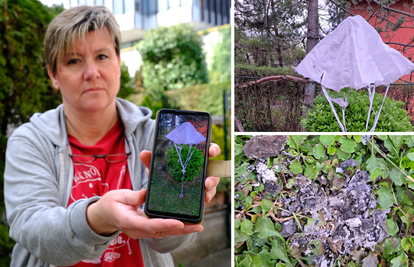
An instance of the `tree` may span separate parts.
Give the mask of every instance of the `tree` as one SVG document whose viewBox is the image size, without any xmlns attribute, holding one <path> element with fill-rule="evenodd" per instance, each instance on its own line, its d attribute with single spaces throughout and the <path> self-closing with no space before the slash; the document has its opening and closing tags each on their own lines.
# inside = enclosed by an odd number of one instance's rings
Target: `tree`
<svg viewBox="0 0 414 267">
<path fill-rule="evenodd" d="M 213 51 L 213 55 L 209 73 L 210 73 L 210 83 L 219 83 L 226 82 L 231 80 L 231 40 L 232 42 L 231 35 L 231 26 L 223 29 L 222 28 L 219 32 L 221 40 L 214 46 Z"/>
<path fill-rule="evenodd" d="M 134 90 L 134 81 L 129 75 L 128 68 L 122 60 L 120 67 L 121 68 L 120 87 L 118 94 L 117 95 L 117 97 L 118 97 L 126 99 L 133 94 Z"/>
<path fill-rule="evenodd" d="M 284 66 L 282 51 L 287 49 L 291 49 L 300 44 L 300 40 L 304 30 L 305 21 L 303 15 L 303 10 L 305 6 L 302 1 L 292 0 L 277 1 L 275 0 L 243 0 L 235 1 L 235 28 L 244 32 L 244 36 L 248 38 L 253 38 L 264 39 L 270 42 L 270 47 L 271 51 L 276 50 L 276 55 L 272 53 L 268 53 L 270 64 L 277 61 L 280 67 Z M 277 56 L 277 60 L 273 57 Z"/>
<path fill-rule="evenodd" d="M 43 56 L 43 43 L 46 30 L 48 25 L 54 17 L 64 10 L 62 6 L 47 7 L 38 1 L 28 0 L 0 0 L 0 215 L 4 214 L 3 183 L 3 177 L 5 161 L 5 153 L 7 141 L 7 131 L 10 126 L 15 127 L 28 121 L 35 112 L 42 112 L 56 107 L 63 102 L 59 91 L 53 88 L 48 76 Z M 0 266 L 9 266 L 11 252 L 14 242 L 8 237 L 8 228 L 0 223 Z M 121 82 L 119 97 L 126 97 L 131 94 L 129 83 L 130 79 L 126 66 L 121 65 Z"/>
<path fill-rule="evenodd" d="M 172 107 L 174 106 L 165 95 L 165 91 L 171 90 L 175 90 L 198 84 L 208 83 L 208 73 L 202 48 L 202 39 L 190 26 L 183 24 L 179 24 L 171 27 L 160 27 L 156 29 L 150 30 L 144 35 L 143 40 L 139 43 L 137 48 L 141 55 L 143 62 L 143 73 L 142 73 L 146 95 L 143 104 L 156 103 L 151 105 L 155 108 L 161 107 Z"/>
<path fill-rule="evenodd" d="M 38 1 L 31 1 L 27 0 L 17 1 L 14 0 L 10 1 L 1 0 L 0 3 L 0 136 L 6 136 L 7 126 L 11 124 L 18 125 L 27 121 L 32 114 L 37 111 L 43 111 L 54 107 L 61 102 L 60 92 L 54 89 L 51 85 L 48 78 L 43 58 L 43 41 L 47 26 L 52 19 L 64 9 L 62 7 L 50 8 L 45 6 Z"/>
<path fill-rule="evenodd" d="M 43 41 L 47 26 L 52 19 L 64 9 L 60 7 L 49 8 L 38 1 L 24 0 L 0 0 L 0 197 L 0 214 L 4 214 L 3 185 L 3 178 L 5 159 L 5 151 L 7 140 L 6 136 L 9 125 L 18 125 L 27 121 L 34 112 L 41 112 L 54 107 L 61 103 L 60 92 L 52 87 L 47 74 L 43 58 Z M 14 243 L 8 236 L 8 228 L 0 223 L 0 266 L 9 266 L 11 249 Z"/>
</svg>

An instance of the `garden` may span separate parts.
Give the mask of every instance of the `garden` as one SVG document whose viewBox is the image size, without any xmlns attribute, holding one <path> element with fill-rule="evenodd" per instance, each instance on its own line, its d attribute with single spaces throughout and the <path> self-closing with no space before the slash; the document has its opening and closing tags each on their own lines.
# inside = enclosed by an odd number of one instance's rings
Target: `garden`
<svg viewBox="0 0 414 267">
<path fill-rule="evenodd" d="M 167 170 L 163 170 L 164 157 L 157 156 L 154 160 L 154 165 L 151 184 L 150 209 L 165 212 L 184 214 L 195 216 L 199 216 L 200 208 L 201 194 L 204 168 L 202 168 L 202 164 L 204 161 L 202 152 L 198 149 L 195 150 L 200 153 L 195 153 L 197 157 L 193 155 L 191 162 L 189 163 L 189 167 L 195 166 L 190 170 L 186 170 L 186 174 L 191 173 L 184 181 L 183 186 L 183 198 L 180 197 L 182 184 L 182 178 L 181 165 L 177 162 L 178 158 L 177 153 L 173 145 L 172 145 L 167 153 Z M 183 155 L 187 155 L 188 147 L 185 151 L 183 148 Z M 178 175 L 173 174 L 178 169 Z M 184 162 L 187 158 L 183 158 Z M 197 164 L 192 164 L 193 161 Z"/>
<path fill-rule="evenodd" d="M 390 135 L 293 135 L 289 136 L 277 135 L 256 136 L 237 135 L 234 142 L 235 161 L 234 202 L 234 263 L 236 267 L 253 266 L 381 266 L 413 266 L 414 262 L 414 163 L 414 136 Z"/>
</svg>

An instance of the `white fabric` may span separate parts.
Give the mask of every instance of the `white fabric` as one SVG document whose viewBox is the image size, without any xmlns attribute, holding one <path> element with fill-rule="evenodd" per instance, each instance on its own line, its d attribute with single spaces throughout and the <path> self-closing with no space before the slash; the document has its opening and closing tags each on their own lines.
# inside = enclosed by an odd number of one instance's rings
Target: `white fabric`
<svg viewBox="0 0 414 267">
<path fill-rule="evenodd" d="M 402 76 L 407 74 L 414 70 L 414 64 L 412 63 L 396 50 L 383 43 L 382 39 L 375 29 L 363 18 L 358 15 L 353 17 L 349 17 L 339 24 L 337 28 L 316 45 L 312 50 L 295 69 L 300 74 L 320 83 L 322 74 L 324 75 L 322 84 L 327 88 L 338 91 L 345 87 L 349 87 L 357 89 L 365 88 L 374 83 L 374 86 L 387 85 L 394 82 Z"/>
<path fill-rule="evenodd" d="M 173 130 L 168 134 L 167 133 L 166 138 L 172 141 L 177 144 L 184 144 L 188 145 L 191 144 L 195 144 L 195 145 L 200 143 L 206 141 L 206 139 L 201 133 L 197 132 L 197 131 L 193 125 L 189 122 L 185 122 Z"/>
<path fill-rule="evenodd" d="M 183 187 L 185 170 L 196 148 L 196 145 L 202 142 L 206 141 L 206 138 L 196 130 L 194 126 L 189 122 L 185 122 L 176 128 L 166 135 L 166 138 L 170 140 L 174 143 L 175 148 L 179 158 L 179 161 L 182 167 L 182 185 L 180 197 L 181 199 L 183 196 Z M 177 146 L 183 144 L 190 145 L 186 161 L 183 163 L 181 155 L 182 147 Z M 195 145 L 193 148 L 192 145 Z"/>
</svg>

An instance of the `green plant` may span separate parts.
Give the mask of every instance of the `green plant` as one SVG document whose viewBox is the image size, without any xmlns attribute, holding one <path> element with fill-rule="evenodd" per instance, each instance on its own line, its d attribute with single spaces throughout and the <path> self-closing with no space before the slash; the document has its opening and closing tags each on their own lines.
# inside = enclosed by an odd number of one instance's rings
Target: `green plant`
<svg viewBox="0 0 414 267">
<path fill-rule="evenodd" d="M 134 92 L 133 81 L 129 75 L 128 68 L 125 64 L 124 61 L 122 61 L 120 67 L 121 71 L 120 84 L 120 88 L 118 93 L 117 96 L 118 97 L 125 99 L 129 98 L 132 94 Z"/>
<path fill-rule="evenodd" d="M 141 55 L 143 62 L 143 79 L 145 88 L 150 91 L 154 87 L 160 87 L 164 90 L 174 90 L 183 88 L 197 84 L 206 83 L 208 80 L 208 74 L 204 55 L 202 51 L 202 39 L 191 27 L 184 24 L 179 24 L 171 27 L 160 27 L 156 29 L 150 30 L 144 35 L 143 40 L 139 43 L 137 48 Z"/>
<path fill-rule="evenodd" d="M 337 132 L 341 131 L 327 100 L 323 94 L 315 98 L 314 103 L 307 113 L 306 118 L 302 118 L 301 125 L 310 132 Z M 402 109 L 403 103 L 386 97 L 375 131 L 380 132 L 404 132 L 413 131 L 413 127 L 410 123 L 411 118 L 407 115 L 407 111 Z M 364 132 L 369 108 L 369 103 L 368 92 L 361 90 L 357 92 L 356 90 L 350 90 L 348 98 L 348 105 L 345 111 L 345 119 L 346 127 L 348 132 Z M 378 112 L 383 99 L 382 94 L 375 94 L 373 104 L 373 110 Z M 348 89 L 329 93 L 332 98 L 342 97 L 343 99 L 348 93 Z M 342 110 L 338 105 L 334 104 L 336 111 L 341 122 L 342 122 Z M 375 115 L 371 113 L 368 130 L 372 127 Z"/>
<path fill-rule="evenodd" d="M 278 180 L 279 189 L 272 193 L 267 192 L 262 181 L 257 184 L 256 171 L 253 167 L 258 161 L 247 158 L 242 149 L 252 136 L 235 136 L 235 182 L 235 221 L 234 225 L 235 251 L 235 266 L 279 266 L 312 265 L 311 256 L 320 255 L 321 251 L 313 250 L 305 255 L 297 251 L 290 243 L 291 238 L 286 238 L 281 235 L 282 225 L 288 215 L 282 215 L 284 199 L 297 193 L 294 183 L 297 177 L 304 176 L 325 188 L 326 194 L 333 194 L 343 189 L 345 177 L 351 178 L 357 170 L 367 171 L 370 176 L 369 185 L 377 200 L 377 208 L 385 210 L 390 209 L 386 221 L 389 236 L 379 243 L 372 252 L 367 251 L 364 261 L 364 266 L 369 261 L 377 266 L 376 260 L 382 266 L 411 266 L 414 261 L 414 193 L 414 136 L 381 135 L 368 137 L 368 139 L 358 135 L 318 135 L 314 136 L 300 135 L 289 136 L 284 148 L 285 153 L 265 159 L 268 167 L 273 171 Z M 335 266 L 361 266 L 361 262 L 350 256 L 335 254 Z M 306 217 L 300 210 L 290 216 L 298 225 L 295 235 L 302 235 L 300 227 L 316 220 Z M 347 159 L 353 159 L 357 164 L 345 169 L 342 174 L 337 168 Z"/>
<path fill-rule="evenodd" d="M 212 61 L 209 72 L 210 80 L 212 84 L 228 82 L 230 83 L 231 79 L 231 29 L 230 24 L 229 27 L 224 28 L 219 31 L 220 36 L 222 40 L 216 44 L 213 49 L 213 54 Z"/>
<path fill-rule="evenodd" d="M 177 151 L 181 154 L 181 161 L 174 145 L 173 144 L 167 152 L 167 166 L 168 170 L 172 173 L 175 179 L 181 181 L 183 177 L 183 169 L 182 165 L 186 162 L 189 156 L 191 157 L 185 169 L 184 177 L 184 181 L 192 181 L 199 172 L 204 162 L 204 157 L 202 151 L 192 146 L 191 152 L 189 154 L 190 146 L 188 145 L 181 145 L 182 149 Z"/>
</svg>

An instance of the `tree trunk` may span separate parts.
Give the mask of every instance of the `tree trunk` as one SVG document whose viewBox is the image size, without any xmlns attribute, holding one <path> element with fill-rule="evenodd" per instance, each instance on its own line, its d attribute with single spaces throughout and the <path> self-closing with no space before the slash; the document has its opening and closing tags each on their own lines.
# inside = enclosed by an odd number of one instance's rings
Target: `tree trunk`
<svg viewBox="0 0 414 267">
<path fill-rule="evenodd" d="M 319 40 L 318 21 L 318 0 L 308 0 L 308 11 L 307 30 L 308 34 L 307 35 L 307 54 L 315 47 Z"/>
<path fill-rule="evenodd" d="M 166 153 L 170 148 L 172 144 L 172 142 L 168 142 L 168 144 L 166 148 L 165 153 L 164 160 L 162 166 L 162 170 L 164 170 L 165 172 L 167 165 L 166 167 L 167 163 L 167 153 Z M 171 127 L 171 131 L 175 129 L 176 118 L 175 115 L 172 115 Z"/>
<path fill-rule="evenodd" d="M 308 0 L 308 8 L 307 31 L 307 39 L 306 46 L 307 54 L 316 46 L 319 40 L 318 21 L 318 0 Z M 305 83 L 304 94 L 304 98 L 303 103 L 305 107 L 302 112 L 302 116 L 305 117 L 307 112 L 314 101 L 315 95 L 315 87 L 310 84 L 312 83 Z"/>
<path fill-rule="evenodd" d="M 283 67 L 282 51 L 280 45 L 281 44 L 278 44 L 276 49 L 277 51 L 278 57 L 278 61 L 279 67 Z"/>
</svg>

